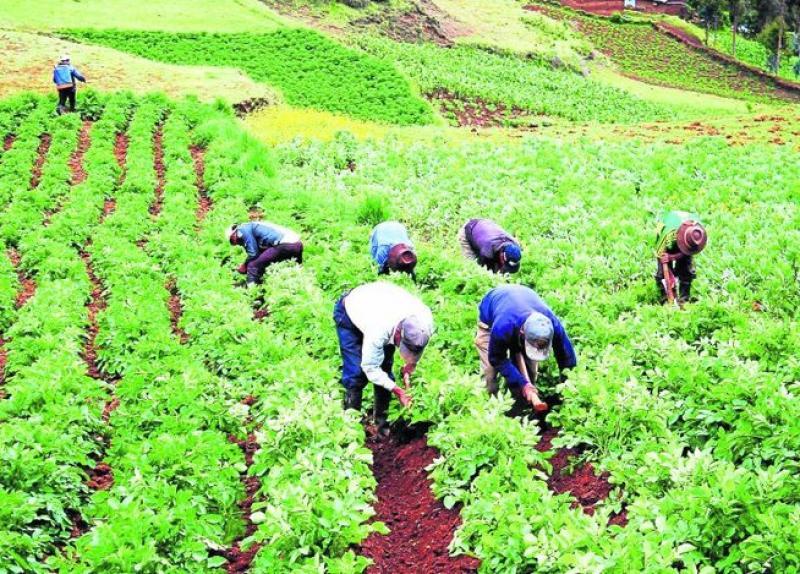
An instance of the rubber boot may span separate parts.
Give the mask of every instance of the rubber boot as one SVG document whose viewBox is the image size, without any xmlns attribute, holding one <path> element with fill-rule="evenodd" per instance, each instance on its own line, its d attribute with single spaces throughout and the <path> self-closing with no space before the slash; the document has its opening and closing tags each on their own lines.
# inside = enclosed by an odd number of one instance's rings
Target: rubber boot
<svg viewBox="0 0 800 574">
<path fill-rule="evenodd" d="M 361 411 L 362 405 L 362 400 L 363 388 L 351 388 L 345 389 L 344 406 L 344 410 L 353 409 L 351 410 Z"/>
<path fill-rule="evenodd" d="M 388 407 L 391 399 L 392 393 L 385 388 L 375 385 L 374 416 L 375 424 L 379 435 L 383 436 L 387 436 L 390 431 L 387 416 Z"/>
<path fill-rule="evenodd" d="M 678 303 L 684 303 L 689 302 L 691 295 L 691 282 L 685 281 L 681 281 L 679 285 L 679 290 Z"/>
</svg>

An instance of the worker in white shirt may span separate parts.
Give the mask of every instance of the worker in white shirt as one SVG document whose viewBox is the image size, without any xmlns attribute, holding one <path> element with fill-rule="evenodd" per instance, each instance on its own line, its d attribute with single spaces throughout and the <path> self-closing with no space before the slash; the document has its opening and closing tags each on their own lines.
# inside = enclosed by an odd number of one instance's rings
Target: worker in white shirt
<svg viewBox="0 0 800 574">
<path fill-rule="evenodd" d="M 368 381 L 373 384 L 375 393 L 374 418 L 379 434 L 386 435 L 389 431 L 386 416 L 392 393 L 396 395 L 403 406 L 410 405 L 410 378 L 432 334 L 433 322 L 431 311 L 423 302 L 399 286 L 385 282 L 373 282 L 358 287 L 344 294 L 337 302 L 334 308 L 334 315 L 343 363 L 341 381 L 345 389 L 344 408 L 360 410 L 363 390 Z M 392 371 L 395 347 L 398 347 L 404 365 L 402 369 L 403 387 L 396 385 Z"/>
</svg>

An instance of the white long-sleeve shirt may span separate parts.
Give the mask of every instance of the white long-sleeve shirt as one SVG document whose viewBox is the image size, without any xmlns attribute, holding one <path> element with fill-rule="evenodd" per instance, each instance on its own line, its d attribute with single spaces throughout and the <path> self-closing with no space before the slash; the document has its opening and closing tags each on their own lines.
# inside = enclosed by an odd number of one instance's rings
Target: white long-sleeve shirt
<svg viewBox="0 0 800 574">
<path fill-rule="evenodd" d="M 384 347 L 393 343 L 393 337 L 398 324 L 411 315 L 419 317 L 432 331 L 433 321 L 430 309 L 420 300 L 400 287 L 388 282 L 373 282 L 358 287 L 352 290 L 344 300 L 344 307 L 353 324 L 363 333 L 363 339 L 361 367 L 370 382 L 392 391 L 396 385 L 381 368 L 384 358 Z"/>
</svg>

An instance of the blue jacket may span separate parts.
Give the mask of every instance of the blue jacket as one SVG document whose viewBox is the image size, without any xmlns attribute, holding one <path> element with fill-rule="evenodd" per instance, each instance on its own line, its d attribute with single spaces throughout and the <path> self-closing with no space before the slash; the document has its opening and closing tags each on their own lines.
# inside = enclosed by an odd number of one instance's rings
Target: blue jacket
<svg viewBox="0 0 800 574">
<path fill-rule="evenodd" d="M 524 347 L 520 331 L 524 323 L 532 311 L 540 312 L 551 320 L 554 328 L 553 351 L 560 369 L 574 368 L 577 361 L 573 347 L 560 321 L 532 289 L 518 285 L 504 285 L 490 290 L 480 303 L 479 310 L 480 321 L 491 328 L 488 352 L 490 364 L 505 377 L 510 387 L 523 387 L 526 381 L 511 359 L 512 354 L 522 352 Z"/>
<path fill-rule="evenodd" d="M 401 243 L 406 244 L 413 250 L 413 246 L 407 232 L 406 228 L 400 223 L 396 221 L 388 221 L 378 224 L 372 231 L 370 237 L 370 252 L 373 259 L 380 269 L 383 269 L 387 263 L 389 253 L 394 246 Z"/>
<path fill-rule="evenodd" d="M 280 243 L 289 230 L 276 225 L 264 222 L 248 222 L 237 226 L 236 230 L 237 234 L 243 241 L 243 245 L 247 255 L 246 263 L 257 258 L 263 251 Z"/>
<path fill-rule="evenodd" d="M 69 64 L 60 64 L 54 67 L 53 76 L 53 82 L 58 86 L 63 86 L 69 84 L 75 85 L 75 79 L 85 82 L 85 78 L 76 68 Z"/>
</svg>

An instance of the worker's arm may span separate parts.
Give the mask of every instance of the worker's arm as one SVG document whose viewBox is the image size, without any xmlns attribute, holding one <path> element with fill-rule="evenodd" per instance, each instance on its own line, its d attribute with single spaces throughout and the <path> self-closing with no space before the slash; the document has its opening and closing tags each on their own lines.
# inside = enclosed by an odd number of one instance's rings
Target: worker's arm
<svg viewBox="0 0 800 574">
<path fill-rule="evenodd" d="M 490 338 L 488 350 L 488 356 L 490 364 L 502 374 L 507 381 L 509 387 L 521 387 L 527 384 L 527 380 L 510 358 L 510 342 L 513 336 L 514 325 L 507 325 L 495 323 L 490 334 Z"/>
<path fill-rule="evenodd" d="M 395 383 L 381 367 L 384 361 L 384 347 L 390 343 L 392 330 L 388 333 L 383 333 L 379 332 L 371 333 L 364 333 L 361 367 L 367 378 L 370 382 L 391 391 L 396 387 Z"/>
<path fill-rule="evenodd" d="M 53 83 L 57 85 L 58 85 L 57 75 L 57 71 L 54 67 L 53 74 Z"/>
<path fill-rule="evenodd" d="M 85 77 L 75 68 L 73 67 L 71 71 L 72 77 L 79 80 L 80 81 L 85 83 L 86 81 Z"/>
<path fill-rule="evenodd" d="M 245 263 L 248 263 L 252 260 L 257 258 L 259 254 L 258 244 L 257 240 L 252 231 L 252 227 L 243 227 L 236 230 L 241 236 L 244 248 L 247 254 L 247 259 Z"/>
<path fill-rule="evenodd" d="M 553 350 L 558 365 L 561 370 L 574 368 L 577 364 L 577 360 L 575 352 L 571 342 L 561 322 L 556 316 L 551 314 L 550 318 L 553 324 L 554 329 L 553 342 Z"/>
</svg>

